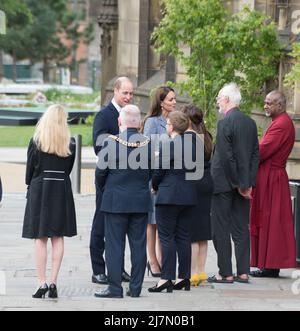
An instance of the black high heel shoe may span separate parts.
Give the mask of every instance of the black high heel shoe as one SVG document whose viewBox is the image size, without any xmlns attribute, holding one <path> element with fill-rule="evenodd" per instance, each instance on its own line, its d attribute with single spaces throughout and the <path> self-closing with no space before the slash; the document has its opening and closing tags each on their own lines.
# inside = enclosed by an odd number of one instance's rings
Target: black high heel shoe
<svg viewBox="0 0 300 331">
<path fill-rule="evenodd" d="M 46 295 L 46 294 L 49 290 L 48 286 L 49 285 L 45 284 L 39 288 L 36 292 L 36 293 L 32 295 L 32 298 L 39 299 L 43 298 L 44 299 Z"/>
<path fill-rule="evenodd" d="M 58 293 L 57 288 L 55 284 L 51 284 L 49 287 L 49 292 L 48 297 L 54 299 L 58 298 Z"/>
<path fill-rule="evenodd" d="M 168 280 L 168 281 L 161 285 L 162 286 L 156 286 L 159 284 L 157 284 L 153 287 L 148 289 L 149 292 L 152 293 L 157 293 L 161 292 L 166 289 L 168 294 L 173 292 L 173 284 L 171 280 Z"/>
<path fill-rule="evenodd" d="M 150 272 L 151 274 L 151 276 L 155 278 L 160 278 L 161 276 L 161 272 L 157 273 L 154 273 L 152 272 L 150 263 L 148 260 L 147 265 L 148 273 L 148 277 Z"/>
<path fill-rule="evenodd" d="M 176 290 L 180 290 L 184 289 L 186 291 L 190 291 L 190 281 L 189 279 L 185 279 L 179 282 L 180 283 L 174 284 L 174 285 L 173 289 Z"/>
</svg>

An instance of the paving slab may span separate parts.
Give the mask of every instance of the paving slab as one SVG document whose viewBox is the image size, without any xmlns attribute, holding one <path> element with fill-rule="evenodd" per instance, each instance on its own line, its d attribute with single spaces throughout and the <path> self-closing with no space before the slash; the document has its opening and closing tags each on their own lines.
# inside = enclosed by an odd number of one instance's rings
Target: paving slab
<svg viewBox="0 0 300 331">
<path fill-rule="evenodd" d="M 75 200 L 78 219 L 78 236 L 70 239 L 66 239 L 65 246 L 65 255 L 59 279 L 59 300 L 33 300 L 31 295 L 36 286 L 36 276 L 33 247 L 33 242 L 21 238 L 23 216 L 26 201 L 25 194 L 5 194 L 0 213 L 0 311 L 29 311 L 33 310 L 46 311 L 68 310 L 75 311 L 91 310 L 96 311 L 195 311 L 212 311 L 219 310 L 223 311 L 264 310 L 300 310 L 300 294 L 292 293 L 292 285 L 296 280 L 291 278 L 293 270 L 284 270 L 280 279 L 251 279 L 251 284 L 207 284 L 194 288 L 190 292 L 182 291 L 171 293 L 149 294 L 147 289 L 155 284 L 156 280 L 146 275 L 141 298 L 107 299 L 98 299 L 93 297 L 94 291 L 101 287 L 91 284 L 91 271 L 89 255 L 89 239 L 91 223 L 94 211 L 94 194 L 76 195 Z M 216 270 L 216 255 L 212 245 L 210 245 L 207 266 L 208 274 L 214 274 Z M 130 255 L 127 246 L 126 253 L 126 270 L 130 270 Z M 3 293 L 3 274 L 6 282 L 5 293 Z M 300 289 L 300 285 L 295 287 Z"/>
</svg>

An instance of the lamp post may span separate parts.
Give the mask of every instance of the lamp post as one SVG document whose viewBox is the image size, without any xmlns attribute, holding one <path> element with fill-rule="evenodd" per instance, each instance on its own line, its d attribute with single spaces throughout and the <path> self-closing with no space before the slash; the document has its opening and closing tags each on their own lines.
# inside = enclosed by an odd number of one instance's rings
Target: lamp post
<svg viewBox="0 0 300 331">
<path fill-rule="evenodd" d="M 4 12 L 0 10 L 0 34 L 5 35 L 6 33 L 6 16 Z"/>
<path fill-rule="evenodd" d="M 0 35 L 5 35 L 6 33 L 6 16 L 4 12 L 0 10 Z M 1 83 L 3 76 L 4 78 L 3 58 L 3 52 L 0 48 L 0 81 Z"/>
</svg>

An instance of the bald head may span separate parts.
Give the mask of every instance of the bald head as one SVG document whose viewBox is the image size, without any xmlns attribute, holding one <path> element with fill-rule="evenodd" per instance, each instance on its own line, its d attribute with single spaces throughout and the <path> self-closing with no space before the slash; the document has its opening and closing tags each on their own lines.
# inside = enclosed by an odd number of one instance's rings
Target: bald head
<svg viewBox="0 0 300 331">
<path fill-rule="evenodd" d="M 285 95 L 281 92 L 277 90 L 275 90 L 271 92 L 270 91 L 269 96 L 270 96 L 278 103 L 281 105 L 284 110 L 286 110 L 286 99 Z"/>
<path fill-rule="evenodd" d="M 114 98 L 115 102 L 121 107 L 124 107 L 132 102 L 133 96 L 133 85 L 131 81 L 128 77 L 120 77 L 115 81 L 114 86 Z"/>
<path fill-rule="evenodd" d="M 134 105 L 128 105 L 124 107 L 123 107 L 120 113 L 119 122 L 120 127 L 125 128 L 140 128 L 141 122 L 141 113 L 138 107 Z"/>
<path fill-rule="evenodd" d="M 264 109 L 266 113 L 266 116 L 272 118 L 272 119 L 276 117 L 280 114 L 286 111 L 286 98 L 284 94 L 281 92 L 276 90 L 271 92 L 266 96 L 264 104 Z"/>
</svg>

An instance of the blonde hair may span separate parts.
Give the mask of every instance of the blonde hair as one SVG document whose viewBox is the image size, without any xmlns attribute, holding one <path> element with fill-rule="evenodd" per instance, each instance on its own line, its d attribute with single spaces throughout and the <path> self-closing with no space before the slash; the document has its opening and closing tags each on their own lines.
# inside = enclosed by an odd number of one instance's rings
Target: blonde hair
<svg viewBox="0 0 300 331">
<path fill-rule="evenodd" d="M 39 150 L 46 153 L 50 154 L 54 154 L 60 157 L 66 157 L 71 155 L 70 148 L 69 149 L 71 136 L 69 128 L 67 122 L 67 114 L 64 109 L 61 105 L 51 105 L 43 115 L 39 121 L 36 127 L 35 133 L 33 138 Z"/>
</svg>

